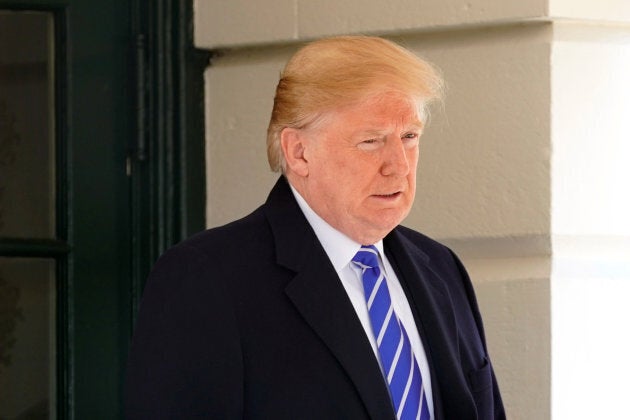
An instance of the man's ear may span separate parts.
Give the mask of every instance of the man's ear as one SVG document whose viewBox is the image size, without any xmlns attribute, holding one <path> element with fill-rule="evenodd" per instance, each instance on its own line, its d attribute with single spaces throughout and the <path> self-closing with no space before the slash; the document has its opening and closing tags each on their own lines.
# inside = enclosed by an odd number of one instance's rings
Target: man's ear
<svg viewBox="0 0 630 420">
<path fill-rule="evenodd" d="M 308 140 L 304 131 L 296 128 L 285 127 L 280 134 L 280 141 L 283 154 L 286 162 L 287 168 L 297 175 L 304 177 L 308 176 L 308 162 L 305 157 L 305 150 Z"/>
</svg>

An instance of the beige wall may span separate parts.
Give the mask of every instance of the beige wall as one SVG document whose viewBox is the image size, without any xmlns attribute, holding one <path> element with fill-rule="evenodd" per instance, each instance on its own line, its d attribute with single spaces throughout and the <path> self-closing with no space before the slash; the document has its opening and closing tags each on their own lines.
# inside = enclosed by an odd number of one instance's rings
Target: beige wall
<svg viewBox="0 0 630 420">
<path fill-rule="evenodd" d="M 371 33 L 387 35 L 435 63 L 442 70 L 448 86 L 445 104 L 433 110 L 431 124 L 422 140 L 417 201 L 405 224 L 446 242 L 462 256 L 474 282 L 486 327 L 489 345 L 510 419 L 581 419 L 601 404 L 618 418 L 629 415 L 628 407 L 605 398 L 608 387 L 592 395 L 588 410 L 576 411 L 575 392 L 583 399 L 592 381 L 610 384 L 610 370 L 583 369 L 584 357 L 597 367 L 604 343 L 610 366 L 630 375 L 630 365 L 618 355 L 630 353 L 629 311 L 624 309 L 622 296 L 630 296 L 630 222 L 621 215 L 630 213 L 630 200 L 625 199 L 623 181 L 630 182 L 630 128 L 624 124 L 630 104 L 629 74 L 630 46 L 630 11 L 623 0 L 605 2 L 612 10 L 584 1 L 401 0 L 396 2 L 269 0 L 259 2 L 196 0 L 195 37 L 197 47 L 221 50 L 206 71 L 208 226 L 217 226 L 246 214 L 262 203 L 277 176 L 268 170 L 265 155 L 265 134 L 278 75 L 285 61 L 302 42 L 320 36 L 347 33 Z M 628 394 L 628 384 L 614 383 L 614 395 Z M 580 336 L 581 326 L 588 321 L 590 336 Z M 606 305 L 609 293 L 617 298 Z M 606 251 L 594 252 L 603 243 Z M 592 344 L 580 347 L 580 339 Z"/>
</svg>

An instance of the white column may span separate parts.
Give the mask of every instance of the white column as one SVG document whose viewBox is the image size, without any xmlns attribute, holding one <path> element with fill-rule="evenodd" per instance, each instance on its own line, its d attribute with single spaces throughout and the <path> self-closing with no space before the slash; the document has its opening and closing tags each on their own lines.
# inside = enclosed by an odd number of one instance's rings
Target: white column
<svg viewBox="0 0 630 420">
<path fill-rule="evenodd" d="M 552 226 L 553 238 L 552 301 L 552 373 L 553 417 L 559 419 L 630 418 L 630 407 L 627 400 L 630 393 L 630 221 L 630 27 L 579 21 L 555 24 L 552 58 Z"/>
</svg>

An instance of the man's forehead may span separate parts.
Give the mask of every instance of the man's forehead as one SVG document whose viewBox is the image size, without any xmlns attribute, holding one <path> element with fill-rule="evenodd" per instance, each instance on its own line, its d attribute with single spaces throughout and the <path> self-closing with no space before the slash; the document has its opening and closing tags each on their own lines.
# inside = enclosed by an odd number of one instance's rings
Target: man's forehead
<svg viewBox="0 0 630 420">
<path fill-rule="evenodd" d="M 397 122 L 396 120 L 384 121 L 377 121 L 367 118 L 363 122 L 363 123 L 357 126 L 355 132 L 362 134 L 371 134 L 375 135 L 384 134 L 390 132 L 392 128 L 403 130 L 420 131 L 423 129 L 423 123 L 416 118 L 409 120 L 401 117 Z"/>
<path fill-rule="evenodd" d="M 382 104 L 390 106 L 376 107 L 372 107 L 367 104 L 345 113 L 341 113 L 336 116 L 338 120 L 348 119 L 344 122 L 350 123 L 354 131 L 371 132 L 377 133 L 390 130 L 393 128 L 408 130 L 417 129 L 422 129 L 424 124 L 421 118 L 421 114 L 420 110 L 411 104 L 391 104 Z"/>
<path fill-rule="evenodd" d="M 331 114 L 353 114 L 370 115 L 374 118 L 379 116 L 390 120 L 399 116 L 400 118 L 413 119 L 420 122 L 422 111 L 422 104 L 418 101 L 414 100 L 407 96 L 382 94 L 378 95 L 368 96 L 363 98 L 331 109 Z"/>
</svg>

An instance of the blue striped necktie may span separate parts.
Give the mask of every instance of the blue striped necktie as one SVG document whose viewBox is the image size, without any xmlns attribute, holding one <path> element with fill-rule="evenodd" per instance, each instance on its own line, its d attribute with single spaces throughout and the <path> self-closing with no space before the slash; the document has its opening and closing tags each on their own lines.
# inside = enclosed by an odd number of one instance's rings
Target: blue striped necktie
<svg viewBox="0 0 630 420">
<path fill-rule="evenodd" d="M 398 419 L 403 420 L 429 420 L 430 417 L 420 371 L 412 350 L 408 337 L 403 326 L 394 312 L 388 288 L 384 275 L 379 267 L 378 249 L 371 245 L 362 247 L 351 261 L 362 270 L 362 277 L 365 297 L 373 331 L 375 335 L 381 362 L 389 387 L 392 400 Z"/>
</svg>

